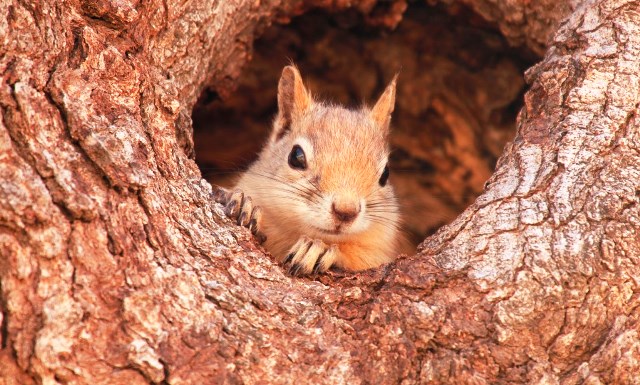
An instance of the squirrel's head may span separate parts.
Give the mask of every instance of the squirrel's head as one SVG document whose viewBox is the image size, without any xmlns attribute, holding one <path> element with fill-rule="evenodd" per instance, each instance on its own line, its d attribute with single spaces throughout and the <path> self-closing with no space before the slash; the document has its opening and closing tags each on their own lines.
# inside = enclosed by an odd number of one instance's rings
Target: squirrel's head
<svg viewBox="0 0 640 385">
<path fill-rule="evenodd" d="M 304 86 L 299 71 L 293 66 L 286 66 L 283 71 L 278 88 L 278 112 L 267 148 L 263 155 L 268 154 L 271 168 L 269 187 L 277 189 L 279 198 L 287 200 L 287 212 L 292 214 L 291 222 L 301 227 L 306 234 L 332 241 L 376 227 L 397 226 L 398 211 L 393 190 L 388 182 L 389 174 L 388 159 L 389 155 L 388 140 L 390 117 L 394 109 L 396 85 L 396 77 L 392 80 L 373 108 L 363 107 L 356 110 L 316 102 Z"/>
</svg>

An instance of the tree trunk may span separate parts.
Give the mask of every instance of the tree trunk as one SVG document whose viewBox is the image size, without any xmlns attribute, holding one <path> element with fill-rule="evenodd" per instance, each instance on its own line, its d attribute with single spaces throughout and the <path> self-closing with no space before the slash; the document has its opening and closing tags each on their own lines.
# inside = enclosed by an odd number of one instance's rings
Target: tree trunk
<svg viewBox="0 0 640 385">
<path fill-rule="evenodd" d="M 211 189 L 194 163 L 190 113 L 204 86 L 228 96 L 250 56 L 252 40 L 270 23 L 283 22 L 316 6 L 335 11 L 352 7 L 374 25 L 396 26 L 406 5 L 402 0 L 376 5 L 374 0 L 304 2 L 291 0 L 195 2 L 124 1 L 0 1 L 0 163 L 0 379 L 7 384 L 47 383 L 128 384 L 308 383 L 313 384 L 394 383 L 471 384 L 518 383 L 557 384 L 640 383 L 639 295 L 640 271 L 640 124 L 636 116 L 640 100 L 640 3 L 625 0 L 516 2 L 505 0 L 459 1 L 498 27 L 508 40 L 546 56 L 525 74 L 530 87 L 518 119 L 516 138 L 507 146 L 481 196 L 455 220 L 421 243 L 417 254 L 365 273 L 331 273 L 314 280 L 288 277 L 253 240 L 246 230 L 233 225 L 210 198 Z"/>
</svg>

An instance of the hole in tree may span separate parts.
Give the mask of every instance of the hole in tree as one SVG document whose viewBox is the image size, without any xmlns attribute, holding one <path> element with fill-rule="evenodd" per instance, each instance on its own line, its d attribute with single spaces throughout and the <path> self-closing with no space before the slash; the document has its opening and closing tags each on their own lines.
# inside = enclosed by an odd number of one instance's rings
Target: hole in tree
<svg viewBox="0 0 640 385">
<path fill-rule="evenodd" d="M 484 183 L 492 173 L 505 144 L 514 137 L 516 115 L 520 108 L 525 87 L 523 74 L 536 58 L 528 51 L 512 48 L 495 28 L 467 9 L 460 7 L 432 7 L 417 4 L 409 7 L 397 28 L 392 31 L 367 25 L 362 16 L 354 11 L 336 14 L 314 11 L 296 18 L 290 24 L 272 26 L 256 41 L 254 55 L 239 81 L 237 91 L 227 100 L 221 100 L 215 92 L 204 91 L 193 112 L 196 158 L 205 178 L 218 185 L 232 186 L 234 175 L 248 167 L 256 157 L 267 137 L 277 108 L 276 94 L 278 80 L 283 67 L 292 61 L 298 65 L 307 86 L 318 98 L 357 107 L 365 100 L 370 106 L 379 96 L 395 73 L 399 70 L 396 107 L 392 121 L 393 130 L 390 140 L 393 151 L 390 162 L 392 182 L 402 207 L 406 232 L 416 244 L 458 215 L 480 194 Z"/>
</svg>

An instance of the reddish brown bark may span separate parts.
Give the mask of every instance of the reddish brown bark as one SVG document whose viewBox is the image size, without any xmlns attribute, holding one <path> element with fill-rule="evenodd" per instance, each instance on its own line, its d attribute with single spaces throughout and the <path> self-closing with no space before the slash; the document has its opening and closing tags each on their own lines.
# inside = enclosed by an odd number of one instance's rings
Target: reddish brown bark
<svg viewBox="0 0 640 385">
<path fill-rule="evenodd" d="M 224 96 L 238 78 L 256 34 L 270 22 L 283 21 L 314 6 L 339 11 L 354 1 L 173 3 L 148 1 L 14 2 L 0 1 L 0 112 L 0 283 L 1 335 L 0 376 L 5 383 L 467 383 L 639 383 L 638 295 L 640 140 L 636 114 L 640 100 L 640 4 L 635 1 L 589 1 L 544 9 L 555 2 L 465 1 L 472 10 L 497 24 L 508 40 L 540 52 L 551 35 L 544 59 L 526 73 L 530 86 L 518 122 L 516 138 L 507 147 L 481 196 L 451 224 L 423 242 L 417 254 L 377 270 L 358 274 L 329 274 L 314 280 L 289 278 L 253 241 L 248 232 L 231 224 L 209 197 L 211 189 L 192 160 L 191 109 L 206 84 Z M 399 23 L 404 3 L 398 0 L 381 12 L 372 0 L 352 5 L 372 23 Z"/>
</svg>

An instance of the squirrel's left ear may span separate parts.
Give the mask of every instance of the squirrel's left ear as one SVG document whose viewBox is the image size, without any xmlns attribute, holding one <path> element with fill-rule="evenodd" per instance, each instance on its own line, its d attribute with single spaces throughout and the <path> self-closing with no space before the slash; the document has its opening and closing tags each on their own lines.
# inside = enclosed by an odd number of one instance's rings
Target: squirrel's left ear
<svg viewBox="0 0 640 385">
<path fill-rule="evenodd" d="M 290 131 L 295 120 L 300 118 L 308 109 L 312 103 L 312 98 L 303 83 L 300 73 L 295 65 L 289 65 L 284 68 L 278 86 L 278 114 L 274 123 L 274 129 L 270 140 L 274 141 L 278 140 Z"/>
<path fill-rule="evenodd" d="M 371 115 L 374 121 L 382 128 L 387 131 L 388 131 L 391 115 L 394 110 L 396 91 L 396 81 L 399 74 L 396 74 L 376 103 L 371 112 Z"/>
</svg>

